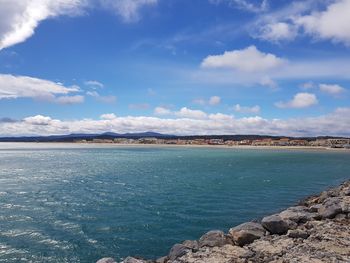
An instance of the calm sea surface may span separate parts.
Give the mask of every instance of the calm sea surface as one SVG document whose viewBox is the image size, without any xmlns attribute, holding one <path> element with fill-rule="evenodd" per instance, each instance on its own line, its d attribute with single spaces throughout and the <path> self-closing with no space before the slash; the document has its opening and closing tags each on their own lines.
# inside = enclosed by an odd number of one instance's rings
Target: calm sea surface
<svg viewBox="0 0 350 263">
<path fill-rule="evenodd" d="M 110 256 L 119 259 L 128 255 L 136 255 L 149 258 L 165 255 L 173 244 L 188 239 L 197 239 L 208 230 L 217 229 L 227 230 L 231 226 L 269 214 L 296 203 L 298 199 L 317 192 L 350 178 L 350 152 L 324 151 L 238 149 L 167 147 L 99 147 L 69 144 L 12 144 L 1 143 L 0 148 L 0 262 L 94 262 L 101 257 Z"/>
</svg>

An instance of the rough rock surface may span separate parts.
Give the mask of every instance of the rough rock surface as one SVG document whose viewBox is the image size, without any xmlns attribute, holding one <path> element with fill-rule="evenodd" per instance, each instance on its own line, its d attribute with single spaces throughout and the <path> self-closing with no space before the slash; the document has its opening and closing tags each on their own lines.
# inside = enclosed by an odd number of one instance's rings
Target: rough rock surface
<svg viewBox="0 0 350 263">
<path fill-rule="evenodd" d="M 169 255 L 155 261 L 130 258 L 125 259 L 122 263 L 248 263 L 263 262 L 286 263 L 350 263 L 350 180 L 337 187 L 323 192 L 318 196 L 312 196 L 301 201 L 298 206 L 291 207 L 278 214 L 266 217 L 259 223 L 248 222 L 232 228 L 227 235 L 220 231 L 211 231 L 201 237 L 199 241 L 185 241 L 181 244 L 174 245 Z M 100 263 L 109 263 L 111 259 L 105 258 Z"/>
<path fill-rule="evenodd" d="M 280 216 L 278 215 L 271 215 L 273 216 L 268 216 L 263 218 L 262 221 L 262 226 L 272 234 L 282 234 L 286 233 L 289 229 L 290 227 L 289 223 Z"/>
<path fill-rule="evenodd" d="M 244 223 L 240 225 L 230 229 L 229 232 L 230 235 L 235 244 L 240 245 L 238 246 L 243 246 L 252 242 L 256 239 L 260 238 L 264 235 L 266 231 L 262 226 L 261 224 L 252 222 L 247 222 L 249 223 Z"/>
</svg>

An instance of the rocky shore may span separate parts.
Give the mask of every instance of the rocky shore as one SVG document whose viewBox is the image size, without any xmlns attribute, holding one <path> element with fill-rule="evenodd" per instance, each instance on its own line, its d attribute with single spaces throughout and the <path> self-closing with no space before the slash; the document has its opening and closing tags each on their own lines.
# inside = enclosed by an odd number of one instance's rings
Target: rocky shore
<svg viewBox="0 0 350 263">
<path fill-rule="evenodd" d="M 168 255 L 156 260 L 146 260 L 138 258 L 128 257 L 121 263 L 225 263 L 234 263 L 273 262 L 277 263 L 288 262 L 320 263 L 325 262 L 350 262 L 350 181 L 346 181 L 338 187 L 327 190 L 316 196 L 311 196 L 300 202 L 297 206 L 291 207 L 277 214 L 264 217 L 260 222 L 249 222 L 233 227 L 226 233 L 217 230 L 211 231 L 194 241 L 188 240 L 180 244 L 175 244 L 171 249 Z M 103 258 L 96 263 L 117 263 L 113 258 Z"/>
</svg>

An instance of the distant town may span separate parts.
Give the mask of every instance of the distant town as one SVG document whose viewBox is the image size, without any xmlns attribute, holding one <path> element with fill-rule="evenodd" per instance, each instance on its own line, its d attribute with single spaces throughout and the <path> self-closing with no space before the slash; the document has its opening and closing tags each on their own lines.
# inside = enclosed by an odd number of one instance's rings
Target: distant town
<svg viewBox="0 0 350 263">
<path fill-rule="evenodd" d="M 240 140 L 218 139 L 219 138 L 211 139 L 205 139 L 201 138 L 193 139 L 180 139 L 182 138 L 173 139 L 150 137 L 143 138 L 125 138 L 103 139 L 97 138 L 90 140 L 85 139 L 74 141 L 80 143 L 100 143 L 123 144 L 144 144 L 167 145 L 215 145 L 238 146 L 256 146 L 281 147 L 285 146 L 306 147 L 315 147 L 338 148 L 343 148 L 350 149 L 350 139 L 346 138 L 317 139 L 313 140 L 299 139 L 284 138 L 276 139 L 269 138 L 263 139 L 257 139 L 253 140 L 249 139 Z"/>
</svg>

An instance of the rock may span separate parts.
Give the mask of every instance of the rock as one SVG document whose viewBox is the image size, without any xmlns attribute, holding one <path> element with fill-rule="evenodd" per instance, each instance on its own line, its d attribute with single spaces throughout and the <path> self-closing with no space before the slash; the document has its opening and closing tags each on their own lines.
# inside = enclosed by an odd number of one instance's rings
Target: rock
<svg viewBox="0 0 350 263">
<path fill-rule="evenodd" d="M 118 263 L 112 258 L 103 258 L 99 260 L 95 263 Z"/>
<path fill-rule="evenodd" d="M 159 258 L 154 262 L 157 263 L 164 263 L 168 262 L 168 256 L 164 256 L 164 257 Z"/>
<path fill-rule="evenodd" d="M 335 217 L 335 219 L 342 220 L 347 218 L 347 215 L 345 214 L 337 214 Z"/>
<path fill-rule="evenodd" d="M 307 207 L 303 206 L 294 206 L 296 207 L 291 207 L 281 212 L 279 215 L 282 219 L 286 220 L 290 220 L 298 224 L 300 223 L 304 223 L 308 221 L 318 217 L 318 214 L 309 212 Z"/>
<path fill-rule="evenodd" d="M 305 239 L 309 237 L 309 234 L 305 231 L 298 229 L 294 229 L 296 230 L 288 230 L 287 235 L 288 237 L 293 238 L 300 238 Z"/>
<path fill-rule="evenodd" d="M 259 223 L 249 222 L 248 223 L 244 223 L 235 227 L 230 229 L 229 232 L 233 240 L 237 245 L 242 246 L 252 243 L 253 241 L 262 237 L 265 235 L 265 230 Z"/>
<path fill-rule="evenodd" d="M 122 263 L 143 263 L 146 261 L 143 261 L 143 260 L 132 257 L 128 257 L 121 262 Z"/>
<path fill-rule="evenodd" d="M 342 212 L 345 213 L 350 213 L 350 196 L 344 196 L 341 200 L 340 205 L 342 209 Z"/>
<path fill-rule="evenodd" d="M 314 213 L 319 211 L 317 210 L 323 205 L 321 204 L 314 204 L 316 205 L 312 205 L 309 209 L 309 211 Z"/>
<path fill-rule="evenodd" d="M 187 240 L 182 243 L 182 244 L 188 248 L 194 250 L 198 250 L 199 248 L 199 246 L 198 241 L 194 240 L 195 241 L 191 240 Z"/>
<path fill-rule="evenodd" d="M 181 244 L 175 244 L 171 249 L 168 256 L 169 260 L 172 261 L 179 257 L 180 257 L 186 254 L 189 250 L 187 247 Z"/>
<path fill-rule="evenodd" d="M 170 263 L 243 263 L 247 262 L 247 258 L 253 256 L 253 253 L 249 250 L 243 247 L 235 246 L 227 244 L 221 247 L 205 247 L 201 248 L 196 252 L 190 252 Z"/>
<path fill-rule="evenodd" d="M 350 187 L 343 189 L 342 193 L 340 193 L 344 196 L 350 196 Z"/>
<path fill-rule="evenodd" d="M 338 197 L 333 197 L 325 200 L 325 201 L 322 205 L 318 210 L 318 212 L 322 218 L 333 218 L 338 214 L 342 212 L 342 208 L 340 204 L 340 201 Z"/>
<path fill-rule="evenodd" d="M 271 234 L 284 234 L 288 231 L 289 227 L 289 226 L 288 222 L 284 220 L 278 215 L 271 215 L 273 216 L 268 216 L 263 218 L 261 223 L 264 228 L 268 230 Z"/>
<path fill-rule="evenodd" d="M 210 231 L 204 235 L 199 239 L 199 247 L 203 247 L 207 246 L 210 247 L 214 247 L 218 246 L 218 247 L 222 246 L 226 244 L 230 244 L 231 243 L 229 239 L 224 233 L 224 232 L 217 230 L 213 230 L 215 231 Z"/>
</svg>

